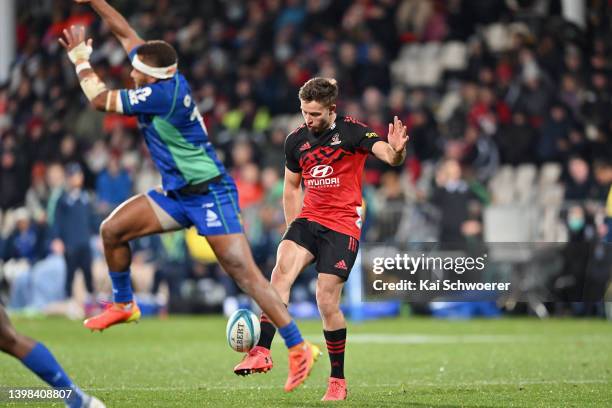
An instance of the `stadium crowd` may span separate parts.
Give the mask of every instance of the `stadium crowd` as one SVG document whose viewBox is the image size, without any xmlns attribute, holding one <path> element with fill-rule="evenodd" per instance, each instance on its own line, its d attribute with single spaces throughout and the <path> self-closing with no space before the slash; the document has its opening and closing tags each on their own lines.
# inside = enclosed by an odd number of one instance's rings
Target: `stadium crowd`
<svg viewBox="0 0 612 408">
<path fill-rule="evenodd" d="M 269 275 L 277 245 L 285 228 L 281 204 L 285 136 L 300 123 L 298 88 L 311 76 L 337 77 L 340 86 L 339 111 L 367 123 L 383 137 L 389 120 L 396 114 L 410 129 L 409 151 L 405 166 L 395 170 L 373 159 L 366 164 L 365 185 L 366 216 L 363 235 L 370 240 L 396 244 L 411 241 L 455 241 L 486 238 L 483 209 L 496 204 L 547 204 L 537 186 L 550 171 L 559 190 L 551 229 L 563 226 L 564 235 L 545 234 L 547 240 L 602 240 L 606 233 L 604 205 L 612 179 L 612 88 L 610 84 L 612 17 L 606 1 L 588 1 L 586 29 L 562 20 L 560 1 L 451 0 L 381 0 L 139 1 L 113 0 L 145 39 L 161 38 L 177 47 L 180 68 L 189 80 L 214 145 L 237 182 L 245 225 L 257 262 Z M 130 65 L 120 45 L 88 8 L 68 0 L 18 2 L 17 53 L 8 81 L 0 86 L 0 254 L 4 262 L 2 282 L 11 284 L 10 306 L 40 309 L 71 296 L 75 269 L 82 269 L 89 300 L 100 288 L 91 275 L 101 255 L 96 236 L 100 221 L 122 201 L 160 183 L 133 118 L 96 112 L 87 105 L 74 73 L 57 40 L 63 29 L 74 24 L 84 24 L 94 41 L 93 67 L 113 87 L 130 87 Z M 152 280 L 139 290 L 156 294 L 161 283 L 167 281 L 170 295 L 182 299 L 203 292 L 209 305 L 237 292 L 196 237 L 175 233 L 136 242 L 137 262 L 153 265 Z M 518 176 L 520 168 L 532 173 L 526 201 L 518 199 L 525 186 L 495 183 L 504 171 Z M 308 276 L 301 278 L 294 295 L 303 299 L 311 296 Z M 451 62 L 426 55 L 444 50 Z M 415 54 L 426 62 L 414 73 Z"/>
</svg>

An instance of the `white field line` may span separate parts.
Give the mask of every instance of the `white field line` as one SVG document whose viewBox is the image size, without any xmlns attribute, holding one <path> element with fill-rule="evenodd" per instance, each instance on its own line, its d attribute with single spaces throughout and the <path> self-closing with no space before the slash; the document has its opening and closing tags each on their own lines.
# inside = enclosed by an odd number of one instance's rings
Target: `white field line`
<svg viewBox="0 0 612 408">
<path fill-rule="evenodd" d="M 398 383 L 362 384 L 350 384 L 350 388 L 395 388 L 418 387 L 463 387 L 486 386 L 518 386 L 541 385 L 550 385 L 565 384 L 569 385 L 594 384 L 611 384 L 612 380 L 593 379 L 591 380 L 524 380 L 518 381 L 490 380 L 466 382 L 435 382 L 409 381 Z M 273 385 L 269 384 L 261 385 L 228 384 L 222 385 L 210 385 L 202 384 L 188 387 L 124 387 L 110 388 L 106 387 L 98 388 L 88 388 L 87 391 L 99 391 L 103 392 L 120 391 L 196 391 L 219 390 L 251 390 L 282 389 L 281 385 Z M 321 388 L 324 386 L 318 387 L 313 387 L 306 384 L 302 387 L 309 388 Z"/>
<path fill-rule="evenodd" d="M 347 343 L 364 344 L 446 344 L 469 343 L 502 343 L 554 341 L 566 342 L 575 341 L 584 341 L 588 342 L 597 341 L 608 341 L 612 343 L 612 336 L 602 335 L 561 335 L 557 336 L 543 335 L 525 335 L 521 334 L 513 335 L 481 335 L 477 334 L 455 335 L 406 334 L 348 334 Z M 305 337 L 314 341 L 320 341 L 322 336 L 306 335 Z M 275 341 L 282 342 L 278 335 Z"/>
</svg>

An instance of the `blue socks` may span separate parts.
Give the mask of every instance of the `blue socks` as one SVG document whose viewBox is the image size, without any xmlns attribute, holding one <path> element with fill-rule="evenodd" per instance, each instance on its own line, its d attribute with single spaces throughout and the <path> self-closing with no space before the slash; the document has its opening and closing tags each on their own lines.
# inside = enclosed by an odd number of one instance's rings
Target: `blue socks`
<svg viewBox="0 0 612 408">
<path fill-rule="evenodd" d="M 113 291 L 113 301 L 117 303 L 127 303 L 133 301 L 133 294 L 132 292 L 130 271 L 129 270 L 125 272 L 109 272 L 112 283 Z"/>
<path fill-rule="evenodd" d="M 85 395 L 72 381 L 65 372 L 48 349 L 41 343 L 37 343 L 28 355 L 21 360 L 23 364 L 40 378 L 55 389 L 72 389 L 73 391 L 68 399 L 64 400 L 70 408 L 81 408 Z"/>
<path fill-rule="evenodd" d="M 303 342 L 303 339 L 299 330 L 295 322 L 292 320 L 289 324 L 285 326 L 278 329 L 278 331 L 283 338 L 287 347 L 290 348 Z"/>
</svg>

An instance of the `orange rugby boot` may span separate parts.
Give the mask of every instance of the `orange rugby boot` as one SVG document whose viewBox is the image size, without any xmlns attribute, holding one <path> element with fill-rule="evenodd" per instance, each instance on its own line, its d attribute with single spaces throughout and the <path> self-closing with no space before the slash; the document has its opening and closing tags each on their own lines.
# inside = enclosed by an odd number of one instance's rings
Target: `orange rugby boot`
<svg viewBox="0 0 612 408">
<path fill-rule="evenodd" d="M 293 347 L 289 351 L 289 372 L 287 380 L 284 387 L 285 391 L 289 392 L 296 388 L 300 385 L 305 382 L 318 358 L 322 353 L 318 347 L 306 341 Z"/>
<path fill-rule="evenodd" d="M 256 373 L 265 373 L 273 368 L 273 363 L 270 350 L 260 346 L 256 346 L 247 353 L 242 360 L 234 369 L 234 374 L 244 376 Z"/>
<path fill-rule="evenodd" d="M 328 378 L 328 387 L 326 392 L 321 401 L 329 401 L 346 400 L 347 394 L 346 380 L 332 377 Z"/>
<path fill-rule="evenodd" d="M 103 312 L 84 321 L 84 326 L 94 331 L 97 330 L 102 331 L 116 324 L 136 322 L 140 320 L 141 314 L 139 307 L 134 301 L 129 303 L 110 303 L 106 305 Z"/>
</svg>

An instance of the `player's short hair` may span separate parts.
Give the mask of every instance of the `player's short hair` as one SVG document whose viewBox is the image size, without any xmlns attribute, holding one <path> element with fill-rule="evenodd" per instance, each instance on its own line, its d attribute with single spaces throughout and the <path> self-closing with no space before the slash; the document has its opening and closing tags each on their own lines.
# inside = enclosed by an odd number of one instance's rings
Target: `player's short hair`
<svg viewBox="0 0 612 408">
<path fill-rule="evenodd" d="M 335 104 L 338 96 L 338 85 L 336 80 L 332 78 L 315 77 L 307 81 L 299 90 L 299 96 L 300 100 L 307 102 L 315 101 L 327 107 Z"/>
<path fill-rule="evenodd" d="M 167 67 L 177 63 L 178 58 L 176 50 L 171 45 L 164 41 L 160 40 L 155 40 L 151 41 L 148 41 L 137 49 L 137 55 L 142 58 L 143 61 L 154 67 Z"/>
</svg>

